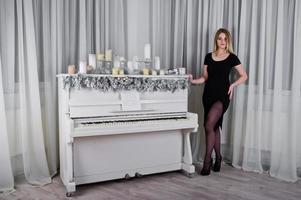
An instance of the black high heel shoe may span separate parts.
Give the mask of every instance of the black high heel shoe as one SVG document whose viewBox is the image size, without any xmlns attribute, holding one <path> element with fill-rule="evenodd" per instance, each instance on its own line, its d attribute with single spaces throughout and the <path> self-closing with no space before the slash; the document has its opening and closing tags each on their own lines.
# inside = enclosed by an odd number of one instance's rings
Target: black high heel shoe
<svg viewBox="0 0 301 200">
<path fill-rule="evenodd" d="M 213 170 L 215 172 L 219 172 L 221 167 L 221 165 L 222 157 L 218 158 L 220 159 L 216 158 L 212 171 Z"/>
<path fill-rule="evenodd" d="M 204 161 L 203 167 L 200 173 L 200 175 L 205 176 L 211 175 L 210 174 L 211 168 L 213 164 L 213 161 L 211 157 L 210 163 L 206 163 Z M 208 168 L 206 168 L 204 167 L 208 164 Z"/>
</svg>

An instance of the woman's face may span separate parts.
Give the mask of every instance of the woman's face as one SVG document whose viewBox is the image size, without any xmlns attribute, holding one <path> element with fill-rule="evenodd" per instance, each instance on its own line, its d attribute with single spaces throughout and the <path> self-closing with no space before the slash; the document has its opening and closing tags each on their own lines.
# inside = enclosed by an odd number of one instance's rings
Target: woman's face
<svg viewBox="0 0 301 200">
<path fill-rule="evenodd" d="M 226 49 L 227 45 L 227 39 L 225 33 L 220 33 L 217 39 L 217 45 L 218 49 Z"/>
</svg>

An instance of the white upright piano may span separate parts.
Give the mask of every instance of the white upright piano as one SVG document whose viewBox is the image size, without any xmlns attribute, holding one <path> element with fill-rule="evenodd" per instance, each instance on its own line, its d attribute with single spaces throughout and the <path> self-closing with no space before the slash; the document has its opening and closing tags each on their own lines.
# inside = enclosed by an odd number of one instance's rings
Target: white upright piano
<svg viewBox="0 0 301 200">
<path fill-rule="evenodd" d="M 74 75 L 58 74 L 59 126 L 60 160 L 60 175 L 69 196 L 76 190 L 76 185 L 123 178 L 137 177 L 149 174 L 178 170 L 182 170 L 189 175 L 194 173 L 195 169 L 192 160 L 190 141 L 190 133 L 196 131 L 198 127 L 197 114 L 188 112 L 188 76 L 184 75 L 147 76 L 137 75 L 130 76 L 94 75 Z"/>
</svg>

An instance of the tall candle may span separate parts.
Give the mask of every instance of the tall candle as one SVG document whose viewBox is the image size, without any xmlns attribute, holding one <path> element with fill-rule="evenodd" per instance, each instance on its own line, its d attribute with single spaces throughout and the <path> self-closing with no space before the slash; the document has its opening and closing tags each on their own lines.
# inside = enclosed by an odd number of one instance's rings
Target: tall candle
<svg viewBox="0 0 301 200">
<path fill-rule="evenodd" d="M 85 74 L 87 69 L 86 68 L 87 63 L 84 61 L 80 61 L 79 68 L 79 73 L 84 73 Z"/>
<path fill-rule="evenodd" d="M 146 59 L 150 59 L 151 57 L 151 46 L 148 42 L 148 44 L 145 44 L 144 49 L 144 58 Z"/>
<path fill-rule="evenodd" d="M 132 74 L 134 70 L 133 66 L 133 62 L 132 61 L 128 61 L 127 64 L 127 66 L 129 74 Z"/>
<path fill-rule="evenodd" d="M 112 61 L 112 50 L 106 50 L 105 53 L 105 60 L 108 61 Z"/>
<path fill-rule="evenodd" d="M 156 70 L 160 70 L 160 58 L 161 57 L 157 56 L 155 58 L 155 68 Z"/>
<path fill-rule="evenodd" d="M 114 57 L 113 67 L 118 68 L 120 68 L 120 57 L 116 55 Z"/>
<path fill-rule="evenodd" d="M 139 63 L 136 61 L 134 61 L 133 64 L 133 69 L 135 70 L 139 70 Z"/>
<path fill-rule="evenodd" d="M 96 67 L 96 55 L 94 54 L 89 54 L 88 57 L 88 65 L 92 66 L 94 70 Z"/>
<path fill-rule="evenodd" d="M 104 60 L 105 56 L 103 53 L 97 53 L 97 60 Z"/>
</svg>

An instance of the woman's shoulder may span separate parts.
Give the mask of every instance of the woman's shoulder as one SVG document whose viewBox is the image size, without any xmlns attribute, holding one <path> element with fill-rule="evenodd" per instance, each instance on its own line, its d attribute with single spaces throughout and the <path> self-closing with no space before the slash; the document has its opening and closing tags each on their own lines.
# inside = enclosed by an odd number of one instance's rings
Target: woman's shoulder
<svg viewBox="0 0 301 200">
<path fill-rule="evenodd" d="M 238 57 L 235 53 L 231 52 L 230 51 L 230 56 L 234 58 L 238 58 Z"/>
<path fill-rule="evenodd" d="M 211 63 L 212 61 L 211 62 L 212 58 L 211 56 L 212 52 L 210 52 L 205 55 L 204 64 L 207 65 Z"/>
<path fill-rule="evenodd" d="M 237 64 L 241 64 L 241 62 L 237 55 L 234 53 L 230 53 L 231 58 L 230 59 L 234 66 L 239 65 Z"/>
<path fill-rule="evenodd" d="M 207 56 L 211 56 L 213 52 L 209 52 L 205 55 Z"/>
<path fill-rule="evenodd" d="M 212 53 L 214 52 L 210 52 L 205 55 L 205 59 L 209 59 L 212 58 Z"/>
</svg>

